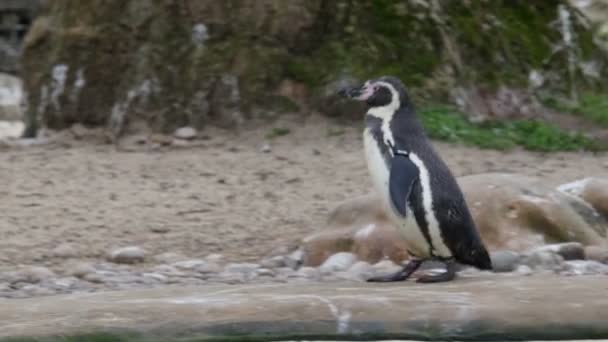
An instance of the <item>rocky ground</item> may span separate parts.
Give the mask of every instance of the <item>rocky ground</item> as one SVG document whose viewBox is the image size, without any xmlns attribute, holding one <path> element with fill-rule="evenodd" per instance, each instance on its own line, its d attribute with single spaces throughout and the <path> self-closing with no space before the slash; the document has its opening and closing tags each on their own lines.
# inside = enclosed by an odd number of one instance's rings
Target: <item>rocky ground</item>
<svg viewBox="0 0 608 342">
<path fill-rule="evenodd" d="M 348 279 L 360 280 L 370 275 L 393 270 L 396 266 L 387 261 L 374 265 L 358 262 L 346 254 L 319 268 L 298 268 L 299 255 L 292 253 L 302 238 L 323 227 L 329 211 L 340 201 L 368 193 L 370 187 L 362 154 L 360 126 L 330 121 L 314 116 L 306 118 L 286 117 L 270 126 L 248 127 L 238 134 L 209 129 L 191 139 L 190 132 L 180 132 L 182 140 L 158 135 L 149 139 L 127 138 L 117 147 L 82 139 L 88 132 L 78 127 L 40 146 L 30 146 L 31 142 L 0 145 L 0 213 L 0 297 L 22 297 L 59 293 L 153 286 L 163 284 L 183 284 L 308 281 Z M 499 152 L 438 143 L 437 147 L 457 176 L 485 172 L 512 172 L 541 177 L 554 186 L 590 176 L 603 177 L 608 171 L 608 154 L 576 153 L 541 154 L 521 151 Z M 515 269 L 521 274 L 532 274 L 536 269 L 565 274 L 606 273 L 606 265 L 565 259 L 526 261 L 517 256 Z"/>
</svg>

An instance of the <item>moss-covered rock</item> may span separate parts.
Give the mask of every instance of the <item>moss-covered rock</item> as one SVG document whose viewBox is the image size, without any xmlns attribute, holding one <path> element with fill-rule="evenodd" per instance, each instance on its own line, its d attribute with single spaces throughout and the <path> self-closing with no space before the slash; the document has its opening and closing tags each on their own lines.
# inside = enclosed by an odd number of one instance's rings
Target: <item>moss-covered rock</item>
<svg viewBox="0 0 608 342">
<path fill-rule="evenodd" d="M 604 87 L 596 77 L 603 75 L 603 56 L 599 55 L 589 30 L 583 25 L 582 17 L 563 0 L 536 2 L 517 0 L 482 1 L 438 0 L 401 1 L 391 0 L 357 1 L 335 0 L 227 0 L 146 0 L 126 2 L 117 0 L 92 0 L 84 2 L 52 2 L 48 11 L 35 22 L 25 42 L 24 75 L 29 101 L 29 132 L 33 134 L 38 123 L 53 128 L 63 128 L 77 122 L 89 125 L 108 125 L 119 135 L 132 121 L 145 121 L 151 129 L 169 131 L 184 124 L 200 127 L 209 122 L 230 126 L 256 113 L 298 109 L 323 106 L 329 102 L 314 100 L 326 97 L 327 85 L 345 78 L 363 79 L 384 74 L 395 74 L 406 82 L 418 100 L 435 102 L 453 99 L 453 87 L 502 86 L 528 90 L 530 75 L 535 75 L 534 91 L 571 96 L 579 91 Z M 308 89 L 306 99 L 294 99 L 279 90 L 286 80 Z M 588 73 L 592 65 L 595 75 Z"/>
</svg>

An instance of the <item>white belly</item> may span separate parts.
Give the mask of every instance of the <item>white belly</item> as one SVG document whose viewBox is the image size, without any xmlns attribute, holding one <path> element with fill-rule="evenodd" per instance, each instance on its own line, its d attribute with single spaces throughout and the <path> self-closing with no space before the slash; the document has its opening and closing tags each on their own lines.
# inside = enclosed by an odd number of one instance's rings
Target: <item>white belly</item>
<svg viewBox="0 0 608 342">
<path fill-rule="evenodd" d="M 407 242 L 409 250 L 420 257 L 429 257 L 429 246 L 416 221 L 410 208 L 408 206 L 406 218 L 403 218 L 394 211 L 390 197 L 389 190 L 389 170 L 386 166 L 383 158 L 375 140 L 367 130 L 364 131 L 364 142 L 365 152 L 368 168 L 372 181 L 374 187 L 381 197 L 389 215 L 398 228 L 403 237 Z"/>
</svg>

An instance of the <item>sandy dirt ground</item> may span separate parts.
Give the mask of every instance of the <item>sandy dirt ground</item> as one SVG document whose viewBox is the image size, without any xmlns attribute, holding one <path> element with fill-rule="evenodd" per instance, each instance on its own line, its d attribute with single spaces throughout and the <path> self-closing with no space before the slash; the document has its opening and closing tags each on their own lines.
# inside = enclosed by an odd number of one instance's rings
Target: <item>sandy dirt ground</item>
<svg viewBox="0 0 608 342">
<path fill-rule="evenodd" d="M 53 250 L 66 244 L 72 247 L 77 259 L 102 259 L 114 248 L 137 244 L 152 255 L 168 252 L 178 252 L 190 257 L 203 257 L 211 253 L 221 253 L 230 261 L 244 261 L 260 259 L 280 247 L 297 245 L 299 239 L 323 227 L 328 212 L 339 202 L 369 192 L 370 186 L 362 151 L 361 124 L 345 124 L 313 116 L 305 118 L 286 117 L 270 126 L 255 128 L 247 127 L 238 135 L 211 129 L 204 131 L 200 147 L 183 149 L 140 150 L 135 152 L 116 151 L 112 145 L 67 141 L 60 144 L 0 150 L 0 268 L 34 264 L 53 267 L 65 261 Z M 521 151 L 496 152 L 436 142 L 438 150 L 457 176 L 485 172 L 512 172 L 542 177 L 552 184 L 559 184 L 590 176 L 608 176 L 608 154 L 576 153 L 541 154 Z M 291 132 L 284 136 L 268 139 L 269 127 L 289 128 Z M 270 145 L 270 152 L 261 149 L 267 141 Z"/>
</svg>

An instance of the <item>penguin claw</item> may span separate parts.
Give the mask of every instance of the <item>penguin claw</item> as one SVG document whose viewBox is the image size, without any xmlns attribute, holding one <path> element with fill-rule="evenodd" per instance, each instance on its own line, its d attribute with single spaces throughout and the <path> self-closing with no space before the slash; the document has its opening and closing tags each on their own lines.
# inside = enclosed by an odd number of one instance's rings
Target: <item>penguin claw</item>
<svg viewBox="0 0 608 342">
<path fill-rule="evenodd" d="M 446 263 L 446 271 L 438 274 L 434 274 L 426 275 L 422 276 L 415 281 L 418 283 L 432 283 L 447 282 L 455 279 L 456 273 L 455 265 L 451 260 Z"/>
<path fill-rule="evenodd" d="M 433 275 L 425 275 L 421 277 L 416 280 L 417 283 L 432 283 L 447 282 L 455 279 L 455 273 L 446 272 L 442 272 L 444 273 Z"/>
<path fill-rule="evenodd" d="M 409 278 L 410 274 L 406 274 L 402 271 L 396 273 L 383 276 L 373 277 L 366 280 L 368 282 L 394 282 L 407 280 Z"/>
<path fill-rule="evenodd" d="M 408 264 L 403 267 L 403 269 L 398 272 L 391 274 L 383 276 L 374 277 L 367 279 L 367 282 L 394 282 L 407 280 L 420 266 L 422 264 L 422 260 L 411 260 Z"/>
</svg>

